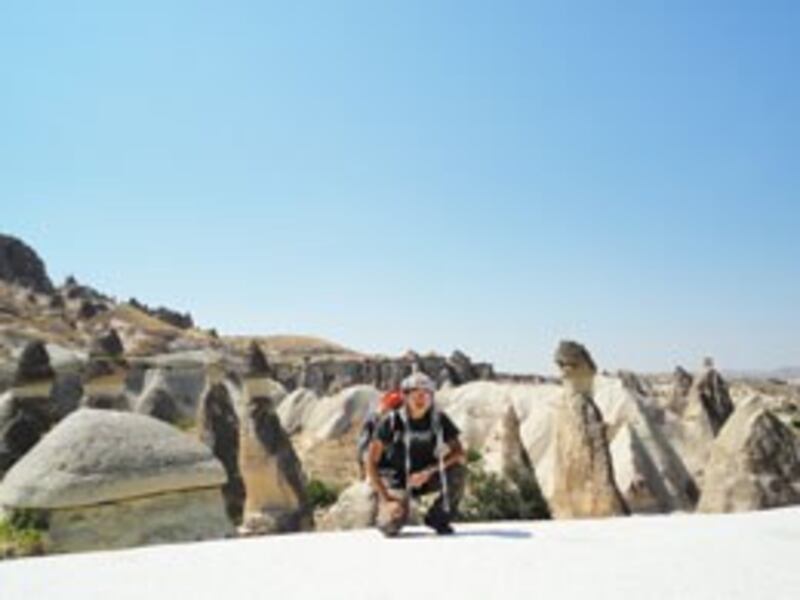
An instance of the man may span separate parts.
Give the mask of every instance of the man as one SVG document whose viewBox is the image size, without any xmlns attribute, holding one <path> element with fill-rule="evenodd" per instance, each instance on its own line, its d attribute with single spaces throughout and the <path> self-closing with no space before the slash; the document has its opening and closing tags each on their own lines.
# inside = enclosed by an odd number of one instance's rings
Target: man
<svg viewBox="0 0 800 600">
<path fill-rule="evenodd" d="M 414 372 L 402 382 L 403 406 L 382 418 L 369 447 L 367 465 L 368 477 L 379 498 L 378 527 L 387 537 L 397 535 L 408 520 L 410 499 L 429 493 L 439 493 L 425 516 L 424 523 L 440 534 L 454 533 L 450 523 L 463 493 L 465 473 L 463 449 L 458 438 L 459 431 L 448 416 L 434 406 L 434 382 L 422 372 Z"/>
</svg>

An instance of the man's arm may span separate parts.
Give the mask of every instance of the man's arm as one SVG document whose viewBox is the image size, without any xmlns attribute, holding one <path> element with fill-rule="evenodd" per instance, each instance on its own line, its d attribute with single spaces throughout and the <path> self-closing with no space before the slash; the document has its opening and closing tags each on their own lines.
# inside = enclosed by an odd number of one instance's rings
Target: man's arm
<svg viewBox="0 0 800 600">
<path fill-rule="evenodd" d="M 448 447 L 449 451 L 445 456 L 443 460 L 444 468 L 448 468 L 452 465 L 465 462 L 465 452 L 459 438 L 455 438 L 449 442 Z"/>
<path fill-rule="evenodd" d="M 380 475 L 378 469 L 378 465 L 384 449 L 383 443 L 377 439 L 373 439 L 368 447 L 367 464 L 367 472 L 369 480 L 374 490 L 383 501 L 389 501 L 393 499 L 389 493 L 387 488 Z"/>
<path fill-rule="evenodd" d="M 465 453 L 461 444 L 458 438 L 455 438 L 448 443 L 448 451 L 443 460 L 443 466 L 445 470 L 453 465 L 465 462 Z M 438 473 L 439 466 L 438 462 L 418 472 L 410 474 L 410 482 L 412 487 L 419 487 L 423 485 L 433 476 Z"/>
</svg>

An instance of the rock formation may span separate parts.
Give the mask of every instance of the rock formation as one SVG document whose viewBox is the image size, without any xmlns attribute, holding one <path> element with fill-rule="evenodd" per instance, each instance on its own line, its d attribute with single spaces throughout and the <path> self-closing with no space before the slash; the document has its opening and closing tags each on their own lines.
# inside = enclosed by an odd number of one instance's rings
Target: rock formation
<svg viewBox="0 0 800 600">
<path fill-rule="evenodd" d="M 520 437 L 520 422 L 514 407 L 509 404 L 503 416 L 496 424 L 490 433 L 481 453 L 485 469 L 489 472 L 495 473 L 515 483 L 521 478 L 530 479 L 535 477 L 533 467 Z"/>
<path fill-rule="evenodd" d="M 0 279 L 26 287 L 42 293 L 53 293 L 53 285 L 47 274 L 44 263 L 34 250 L 21 241 L 11 236 L 0 234 Z"/>
<path fill-rule="evenodd" d="M 662 410 L 648 394 L 647 386 L 630 384 L 630 374 L 627 379 L 599 376 L 594 381 L 594 400 L 602 414 L 607 427 L 607 432 L 617 485 L 632 512 L 638 513 L 669 512 L 676 510 L 690 511 L 695 507 L 698 496 L 697 485 L 680 455 L 665 434 L 657 417 Z"/>
<path fill-rule="evenodd" d="M 668 404 L 671 409 L 678 414 L 682 414 L 685 409 L 689 392 L 692 387 L 693 381 L 692 375 L 681 366 L 677 366 L 673 372 L 672 381 L 672 385 L 669 393 Z"/>
<path fill-rule="evenodd" d="M 555 358 L 564 378 L 564 396 L 555 416 L 555 438 L 554 491 L 549 503 L 555 518 L 594 517 L 628 514 L 628 510 L 616 485 L 602 415 L 592 399 L 592 382 L 597 369 L 587 350 L 575 342 L 566 341 L 559 344 Z"/>
<path fill-rule="evenodd" d="M 730 512 L 754 510 L 777 507 L 800 503 L 800 439 L 770 411 L 758 397 L 741 403 L 726 423 L 713 443 L 705 474 L 698 510 L 702 512 Z"/>
<path fill-rule="evenodd" d="M 117 359 L 124 354 L 124 347 L 121 338 L 115 329 L 111 328 L 106 332 L 94 338 L 91 343 L 89 352 L 91 356 Z"/>
<path fill-rule="evenodd" d="M 704 477 L 705 468 L 708 461 L 714 439 L 734 409 L 727 384 L 718 372 L 713 367 L 713 365 L 707 358 L 704 371 L 697 375 L 687 395 L 681 419 L 672 436 L 674 443 L 679 450 L 688 469 L 701 487 Z"/>
<path fill-rule="evenodd" d="M 250 345 L 248 351 L 248 356 L 247 360 L 248 364 L 247 370 L 249 375 L 254 376 L 273 377 L 273 372 L 264 353 L 258 344 L 254 340 Z"/>
<path fill-rule="evenodd" d="M 34 340 L 27 343 L 24 347 L 18 363 L 15 384 L 20 385 L 45 380 L 51 380 L 55 375 L 50 363 L 50 357 L 44 343 L 39 340 Z"/>
<path fill-rule="evenodd" d="M 239 420 L 227 387 L 220 380 L 211 383 L 199 406 L 197 422 L 200 440 L 211 449 L 212 453 L 223 465 L 227 475 L 227 481 L 223 487 L 223 491 L 228 515 L 235 524 L 241 522 L 244 507 L 245 489 L 239 466 L 240 433 Z"/>
<path fill-rule="evenodd" d="M 313 519 L 306 495 L 305 480 L 300 463 L 289 439 L 281 426 L 270 397 L 248 397 L 241 420 L 239 465 L 246 491 L 246 498 L 242 531 L 246 534 L 277 533 L 310 529 L 313 525 Z"/>
<path fill-rule="evenodd" d="M 713 368 L 713 363 L 707 358 L 704 371 L 695 378 L 688 395 L 686 411 L 698 411 L 702 409 L 706 414 L 714 435 L 719 431 L 733 411 L 734 407 L 727 384 L 718 371 Z"/>
<path fill-rule="evenodd" d="M 115 548 L 156 543 L 187 541 L 225 537 L 232 533 L 232 525 L 225 514 L 220 488 L 225 480 L 224 470 L 207 448 L 175 429 L 154 419 L 135 414 L 85 409 L 77 411 L 62 421 L 31 451 L 8 472 L 0 488 L 0 505 L 8 512 L 24 510 L 42 513 L 48 526 L 44 537 L 47 551 L 70 551 Z"/>
</svg>

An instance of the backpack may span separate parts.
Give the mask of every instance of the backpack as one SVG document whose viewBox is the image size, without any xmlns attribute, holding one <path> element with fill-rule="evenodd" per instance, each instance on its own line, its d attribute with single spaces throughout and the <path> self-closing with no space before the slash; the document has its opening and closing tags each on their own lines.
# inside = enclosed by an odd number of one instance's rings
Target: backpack
<svg viewBox="0 0 800 600">
<path fill-rule="evenodd" d="M 363 469 L 366 453 L 370 444 L 381 421 L 387 412 L 394 418 L 397 411 L 402 405 L 403 399 L 401 390 L 390 390 L 381 397 L 377 404 L 371 407 L 365 419 L 358 437 L 356 450 L 359 466 Z"/>
</svg>

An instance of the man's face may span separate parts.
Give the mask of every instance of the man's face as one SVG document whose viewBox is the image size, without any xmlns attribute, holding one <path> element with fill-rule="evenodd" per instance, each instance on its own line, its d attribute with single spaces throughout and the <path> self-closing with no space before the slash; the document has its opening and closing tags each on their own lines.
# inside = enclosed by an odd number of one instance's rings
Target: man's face
<svg viewBox="0 0 800 600">
<path fill-rule="evenodd" d="M 431 407 L 432 395 L 428 390 L 422 389 L 412 389 L 407 394 L 407 400 L 412 411 L 416 414 L 423 414 Z"/>
</svg>

